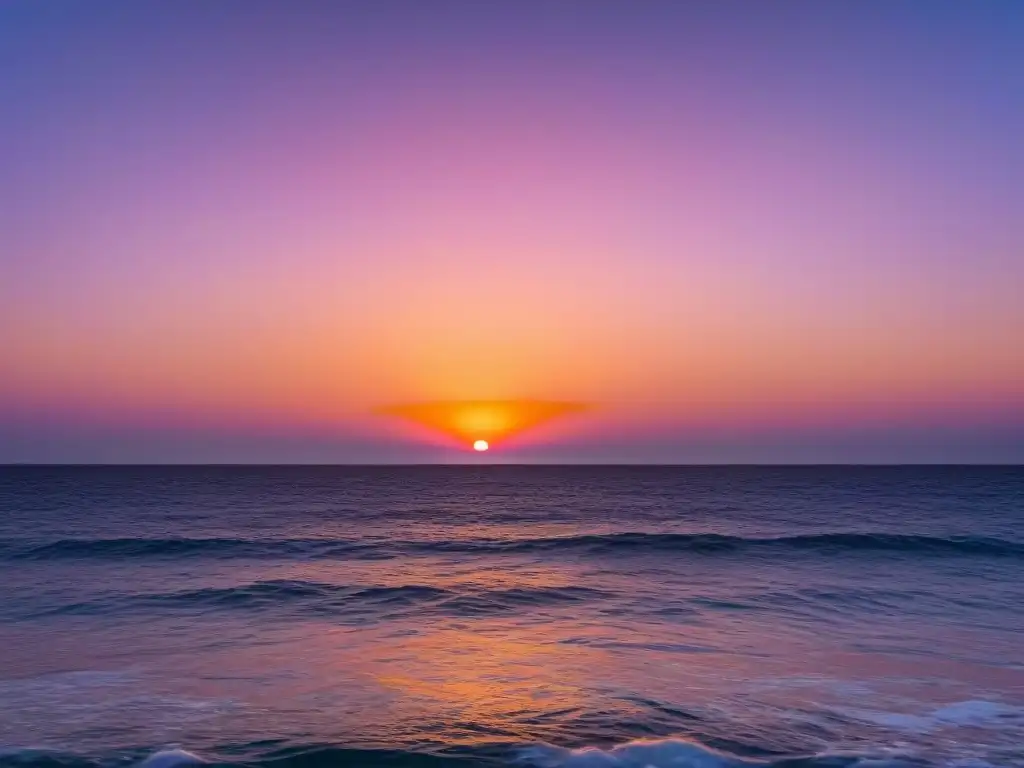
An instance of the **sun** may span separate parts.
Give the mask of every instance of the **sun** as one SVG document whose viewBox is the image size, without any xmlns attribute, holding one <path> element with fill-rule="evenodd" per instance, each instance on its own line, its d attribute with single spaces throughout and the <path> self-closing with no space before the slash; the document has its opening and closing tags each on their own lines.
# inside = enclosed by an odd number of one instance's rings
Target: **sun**
<svg viewBox="0 0 1024 768">
<path fill-rule="evenodd" d="M 516 400 L 445 400 L 416 402 L 378 407 L 373 410 L 377 414 L 397 417 L 445 436 L 451 440 L 452 447 L 458 445 L 463 451 L 470 447 L 477 452 L 485 452 L 495 445 L 504 445 L 503 441 L 560 417 L 589 410 L 589 406 L 579 402 L 551 401 L 520 399 Z"/>
</svg>

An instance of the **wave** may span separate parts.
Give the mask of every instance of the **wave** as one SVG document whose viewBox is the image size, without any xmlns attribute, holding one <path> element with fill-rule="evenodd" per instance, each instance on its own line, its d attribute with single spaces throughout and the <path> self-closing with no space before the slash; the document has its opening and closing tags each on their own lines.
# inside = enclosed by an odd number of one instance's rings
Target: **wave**
<svg viewBox="0 0 1024 768">
<path fill-rule="evenodd" d="M 113 595 L 95 600 L 65 605 L 45 611 L 30 613 L 29 618 L 57 615 L 100 615 L 144 610 L 148 613 L 164 611 L 189 610 L 297 611 L 335 616 L 359 616 L 371 611 L 376 618 L 413 608 L 420 613 L 434 613 L 462 617 L 514 612 L 520 610 L 610 597 L 609 593 L 581 586 L 492 589 L 449 589 L 418 584 L 391 586 L 357 586 L 285 579 L 260 581 L 229 587 L 214 587 L 163 593 Z"/>
<path fill-rule="evenodd" d="M 869 768 L 903 768 L 927 766 L 929 762 L 909 756 L 892 756 L 882 751 L 878 754 L 824 754 L 753 758 L 740 756 L 713 749 L 697 742 L 676 738 L 628 742 L 607 748 L 589 747 L 570 749 L 545 744 L 525 745 L 511 749 L 443 753 L 393 749 L 366 749 L 329 745 L 314 745 L 266 750 L 245 757 L 225 759 L 212 755 L 200 755 L 176 748 L 160 750 L 147 756 L 137 754 L 130 764 L 135 768 L 196 768 L 200 766 L 250 766 L 256 768 L 329 768 L 356 764 L 368 768 L 464 768 L 468 766 L 518 765 L 527 768 Z M 82 757 L 32 750 L 9 750 L 0 754 L 0 764 L 28 768 L 98 768 L 109 763 L 109 759 L 90 760 Z M 983 761 L 974 760 L 972 766 L 988 766 Z M 119 756 L 118 763 L 125 764 L 127 756 Z M 233 751 L 250 752 L 244 748 Z"/>
<path fill-rule="evenodd" d="M 108 559 L 163 557 L 168 558 L 204 557 L 256 559 L 297 558 L 332 558 L 363 557 L 377 559 L 388 555 L 372 543 L 333 539 L 252 539 L 230 538 L 126 538 L 64 539 L 40 543 L 11 539 L 0 541 L 0 556 L 22 560 Z"/>
<path fill-rule="evenodd" d="M 969 554 L 1015 556 L 1024 555 L 1024 543 L 985 537 L 942 537 L 906 534 L 868 533 L 835 533 L 805 534 L 774 537 L 747 537 L 717 534 L 655 533 L 628 533 L 594 534 L 536 539 L 440 542 L 428 546 L 443 551 L 496 551 L 500 552 L 562 550 L 588 551 L 596 553 L 635 550 L 686 552 L 696 554 L 738 553 L 775 550 L 823 552 L 867 552 L 871 551 L 949 554 Z"/>
<path fill-rule="evenodd" d="M 827 754 L 759 759 L 738 756 L 706 746 L 697 742 L 676 738 L 631 741 L 608 748 L 589 747 L 569 749 L 548 745 L 530 746 L 519 751 L 517 761 L 533 768 L 801 768 L 849 768 L 869 764 L 874 768 L 893 768 L 909 765 L 907 759 L 881 759 L 877 756 L 833 754 Z"/>
<path fill-rule="evenodd" d="M 540 538 L 472 539 L 437 541 L 363 541 L 330 539 L 152 538 L 63 539 L 46 542 L 12 539 L 0 540 L 0 558 L 41 561 L 75 559 L 172 558 L 206 557 L 256 559 L 385 559 L 411 554 L 466 553 L 470 554 L 533 553 L 538 554 L 568 552 L 597 555 L 637 552 L 670 552 L 706 556 L 750 553 L 797 552 L 826 554 L 899 553 L 930 555 L 1024 557 L 1024 542 L 988 537 L 949 537 L 885 533 L 823 533 L 768 537 L 748 537 L 706 533 L 697 534 L 628 532 Z"/>
<path fill-rule="evenodd" d="M 204 765 L 207 761 L 195 754 L 178 748 L 157 751 L 139 763 L 138 768 L 182 768 L 186 766 Z"/>
<path fill-rule="evenodd" d="M 149 754 L 111 754 L 93 757 L 42 749 L 24 748 L 0 749 L 0 765 L 4 768 L 110 768 L 111 764 L 131 768 L 196 768 L 221 766 L 243 768 L 335 768 L 354 765 L 366 768 L 450 768 L 475 765 L 482 761 L 462 756 L 439 756 L 428 753 L 402 750 L 353 748 L 328 745 L 312 745 L 272 750 L 260 749 L 251 757 L 253 745 L 235 745 L 228 751 L 244 753 L 245 758 L 208 754 L 201 755 L 178 748 L 161 749 Z"/>
</svg>

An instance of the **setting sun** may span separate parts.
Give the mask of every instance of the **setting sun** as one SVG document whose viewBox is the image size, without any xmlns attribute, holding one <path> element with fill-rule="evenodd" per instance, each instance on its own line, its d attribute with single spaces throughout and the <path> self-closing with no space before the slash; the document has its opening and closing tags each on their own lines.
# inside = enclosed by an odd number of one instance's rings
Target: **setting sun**
<svg viewBox="0 0 1024 768">
<path fill-rule="evenodd" d="M 461 445 L 471 445 L 475 451 L 487 451 L 492 445 L 555 419 L 588 410 L 584 403 L 531 400 L 435 401 L 388 406 L 377 409 L 377 413 L 397 417 L 453 439 Z"/>
</svg>

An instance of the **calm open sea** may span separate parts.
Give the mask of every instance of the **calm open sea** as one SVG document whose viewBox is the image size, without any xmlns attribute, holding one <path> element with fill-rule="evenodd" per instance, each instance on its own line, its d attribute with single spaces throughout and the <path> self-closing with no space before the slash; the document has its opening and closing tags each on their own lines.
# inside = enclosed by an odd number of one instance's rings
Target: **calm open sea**
<svg viewBox="0 0 1024 768">
<path fill-rule="evenodd" d="M 435 767 L 516 764 L 530 767 L 714 768 L 737 764 L 810 765 L 1024 765 L 1024 468 L 704 468 L 463 466 L 387 468 L 0 468 L 0 763 L 45 767 L 130 765 L 173 745 L 211 762 L 323 768 L 334 765 Z M 189 758 L 173 752 L 155 760 L 164 765 Z"/>
</svg>

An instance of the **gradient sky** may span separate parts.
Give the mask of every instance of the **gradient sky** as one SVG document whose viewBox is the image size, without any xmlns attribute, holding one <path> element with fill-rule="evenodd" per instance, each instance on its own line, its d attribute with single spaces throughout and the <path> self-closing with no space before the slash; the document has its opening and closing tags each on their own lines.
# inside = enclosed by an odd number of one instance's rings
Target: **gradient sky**
<svg viewBox="0 0 1024 768">
<path fill-rule="evenodd" d="M 712 462 L 1024 461 L 1024 4 L 1018 0 L 577 2 L 163 0 L 0 1 L 0 461 L 278 461 L 349 462 L 462 460 L 462 452 L 438 447 L 371 412 L 386 403 L 455 398 L 543 398 L 589 402 L 593 410 L 512 441 L 489 460 Z"/>
</svg>

